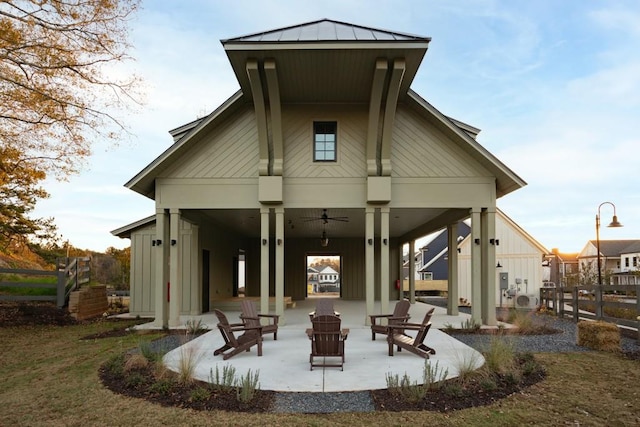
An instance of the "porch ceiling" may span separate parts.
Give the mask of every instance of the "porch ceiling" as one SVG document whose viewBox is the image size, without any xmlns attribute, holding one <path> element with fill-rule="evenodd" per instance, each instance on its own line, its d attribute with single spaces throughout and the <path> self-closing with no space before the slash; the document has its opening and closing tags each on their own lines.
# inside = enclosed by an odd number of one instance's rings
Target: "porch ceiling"
<svg viewBox="0 0 640 427">
<path fill-rule="evenodd" d="M 327 216 L 331 218 L 344 218 L 349 221 L 328 220 L 326 224 L 322 218 L 323 208 L 310 208 L 298 209 L 291 208 L 284 211 L 285 238 L 318 238 L 325 230 L 330 238 L 362 237 L 365 233 L 365 209 L 327 208 Z M 246 209 L 244 210 L 217 210 L 183 211 L 184 217 L 198 222 L 205 221 L 211 221 L 227 229 L 231 229 L 248 237 L 260 237 L 260 210 Z M 391 209 L 390 213 L 389 224 L 390 237 L 394 238 L 410 234 L 415 230 L 420 230 L 421 235 L 428 234 L 428 224 L 447 215 L 448 209 Z M 275 231 L 275 216 L 271 215 L 271 222 L 270 229 Z M 379 215 L 375 216 L 375 229 L 379 230 Z M 441 225 L 435 223 L 433 231 L 440 229 Z"/>
</svg>

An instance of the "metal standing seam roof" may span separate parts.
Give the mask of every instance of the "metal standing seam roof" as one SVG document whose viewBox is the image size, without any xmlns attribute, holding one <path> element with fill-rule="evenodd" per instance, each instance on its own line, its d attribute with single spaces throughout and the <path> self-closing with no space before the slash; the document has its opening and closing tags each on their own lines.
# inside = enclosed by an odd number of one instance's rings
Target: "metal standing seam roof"
<svg viewBox="0 0 640 427">
<path fill-rule="evenodd" d="M 296 42 L 351 41 L 389 41 L 412 42 L 429 42 L 432 38 L 415 35 L 371 28 L 327 19 L 320 20 L 283 28 L 222 40 L 222 44 L 241 42 L 251 43 L 260 42 Z"/>
</svg>

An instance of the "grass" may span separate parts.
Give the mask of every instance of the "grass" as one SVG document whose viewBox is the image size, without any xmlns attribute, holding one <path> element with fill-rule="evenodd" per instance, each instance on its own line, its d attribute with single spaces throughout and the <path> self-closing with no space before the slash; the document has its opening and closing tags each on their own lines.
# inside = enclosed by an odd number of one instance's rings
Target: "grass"
<svg viewBox="0 0 640 427">
<path fill-rule="evenodd" d="M 144 400 L 113 394 L 102 386 L 98 378 L 98 368 L 105 362 L 138 345 L 141 338 L 135 335 L 91 340 L 79 340 L 85 336 L 110 329 L 123 323 L 102 322 L 83 325 L 60 327 L 43 326 L 39 327 L 0 328 L 0 379 L 0 425 L 31 426 L 69 426 L 188 425 L 192 426 L 225 425 L 261 426 L 268 425 L 290 426 L 369 425 L 390 425 L 505 426 L 534 424 L 540 426 L 573 425 L 638 425 L 639 419 L 636 403 L 640 397 L 640 367 L 638 361 L 628 360 L 616 355 L 598 352 L 545 354 L 535 355 L 547 370 L 547 379 L 522 393 L 518 393 L 492 405 L 443 414 L 429 412 L 304 414 L 258 414 L 194 411 L 152 404 Z M 200 390 L 192 398 L 201 399 L 206 393 Z M 385 375 L 383 367 L 378 375 Z"/>
</svg>

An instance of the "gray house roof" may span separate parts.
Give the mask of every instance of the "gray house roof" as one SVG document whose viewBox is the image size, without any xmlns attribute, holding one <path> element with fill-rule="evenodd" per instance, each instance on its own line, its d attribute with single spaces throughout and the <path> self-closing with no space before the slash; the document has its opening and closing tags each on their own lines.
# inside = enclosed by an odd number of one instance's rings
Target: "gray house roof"
<svg viewBox="0 0 640 427">
<path fill-rule="evenodd" d="M 351 41 L 398 41 L 405 42 L 409 41 L 430 42 L 430 38 L 399 32 L 383 30 L 327 19 L 323 19 L 306 23 L 237 37 L 223 40 L 222 44 L 233 43 L 243 43 L 302 42 Z"/>
<path fill-rule="evenodd" d="M 640 252 L 640 240 L 600 240 L 600 251 L 603 256 L 608 257 L 617 257 L 622 254 L 629 253 Z M 595 240 L 588 241 L 594 246 L 592 247 L 597 247 L 597 241 Z"/>
</svg>

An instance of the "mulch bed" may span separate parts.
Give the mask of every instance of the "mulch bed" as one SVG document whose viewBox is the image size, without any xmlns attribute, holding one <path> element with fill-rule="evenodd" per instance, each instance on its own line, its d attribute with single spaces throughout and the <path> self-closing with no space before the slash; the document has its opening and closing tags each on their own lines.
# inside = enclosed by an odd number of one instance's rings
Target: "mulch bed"
<svg viewBox="0 0 640 427">
<path fill-rule="evenodd" d="M 399 395 L 394 393 L 387 389 L 375 390 L 371 391 L 376 410 L 397 412 L 404 411 L 427 411 L 448 412 L 473 407 L 486 406 L 529 387 L 543 380 L 546 376 L 545 371 L 539 371 L 523 377 L 521 381 L 516 383 L 504 376 L 499 376 L 494 378 L 495 389 L 487 390 L 486 382 L 480 377 L 474 377 L 467 379 L 461 384 L 458 379 L 446 380 L 439 389 L 428 391 L 425 398 L 417 402 L 411 402 Z"/>
</svg>

